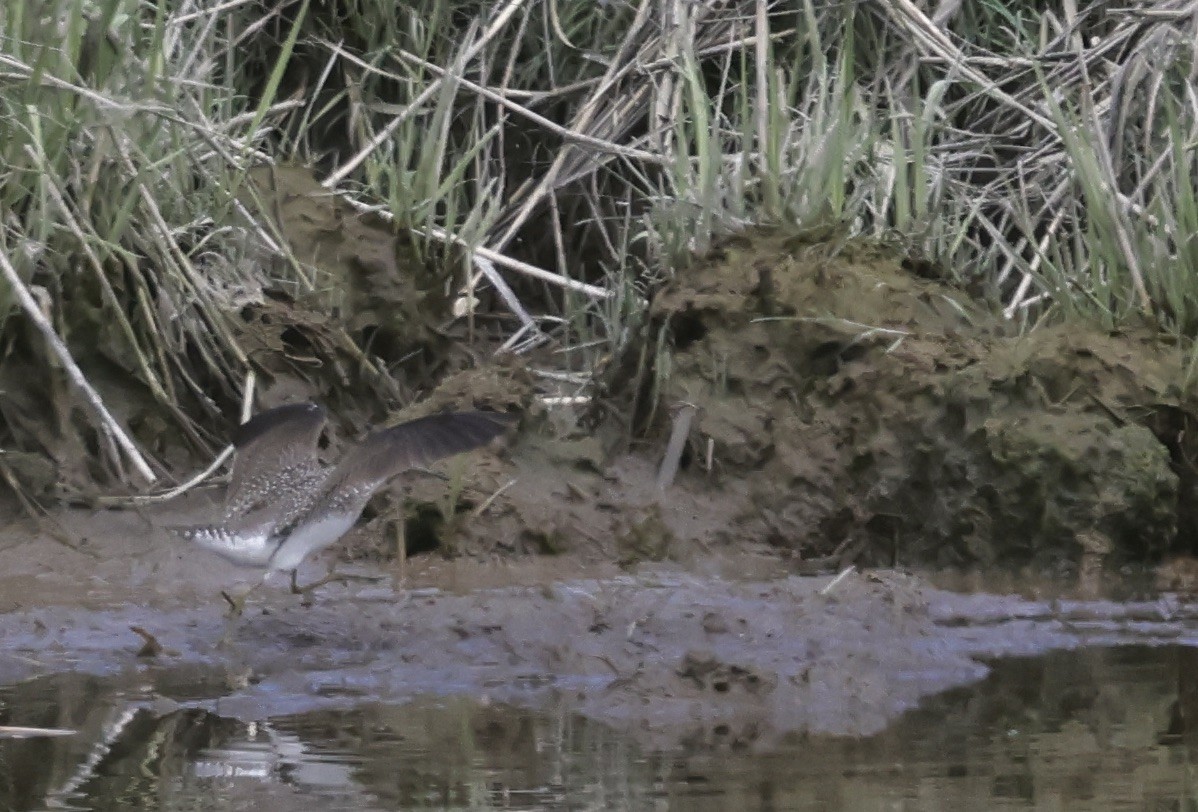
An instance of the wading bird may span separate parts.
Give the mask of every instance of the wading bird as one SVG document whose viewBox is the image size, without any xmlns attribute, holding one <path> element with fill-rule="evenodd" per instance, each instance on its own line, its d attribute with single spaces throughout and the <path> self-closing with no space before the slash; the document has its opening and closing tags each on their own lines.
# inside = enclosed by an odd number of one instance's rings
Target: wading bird
<svg viewBox="0 0 1198 812">
<path fill-rule="evenodd" d="M 237 428 L 232 439 L 235 453 L 223 518 L 219 523 L 169 528 L 175 533 L 237 564 L 264 569 L 263 581 L 271 572 L 290 571 L 292 592 L 305 593 L 341 576 L 333 575 L 302 588 L 296 584 L 296 570 L 305 558 L 334 544 L 353 526 L 370 498 L 380 487 L 405 470 L 486 445 L 509 426 L 514 418 L 501 413 L 465 412 L 435 414 L 374 432 L 344 454 L 336 465 L 329 467 L 319 461 L 316 448 L 327 419 L 324 408 L 311 402 L 281 406 L 258 414 Z M 240 614 L 249 590 L 236 599 L 225 593 L 234 617 Z"/>
</svg>

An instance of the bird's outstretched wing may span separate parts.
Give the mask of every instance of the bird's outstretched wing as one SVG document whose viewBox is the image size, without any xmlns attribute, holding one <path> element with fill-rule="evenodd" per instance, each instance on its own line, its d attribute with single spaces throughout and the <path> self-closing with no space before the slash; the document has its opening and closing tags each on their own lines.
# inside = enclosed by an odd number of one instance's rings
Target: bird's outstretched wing
<svg viewBox="0 0 1198 812">
<path fill-rule="evenodd" d="M 231 480 L 226 497 L 225 519 L 240 517 L 253 510 L 267 507 L 267 502 L 282 497 L 312 480 L 321 467 L 316 455 L 318 441 L 326 421 L 326 410 L 316 403 L 300 403 L 281 406 L 259 413 L 235 430 L 231 439 L 235 449 Z"/>
<path fill-rule="evenodd" d="M 484 446 L 505 431 L 516 420 L 513 416 L 495 412 L 458 412 L 431 415 L 372 433 L 357 446 L 346 453 L 327 479 L 326 493 L 332 500 L 349 504 L 359 503 L 358 511 L 372 493 L 394 476 L 408 469 Z"/>
</svg>

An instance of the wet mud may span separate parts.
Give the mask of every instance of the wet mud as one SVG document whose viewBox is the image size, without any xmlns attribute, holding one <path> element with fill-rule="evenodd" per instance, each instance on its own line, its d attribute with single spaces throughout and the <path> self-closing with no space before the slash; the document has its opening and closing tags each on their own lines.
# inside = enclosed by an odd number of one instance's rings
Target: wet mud
<svg viewBox="0 0 1198 812">
<path fill-rule="evenodd" d="M 756 232 L 730 241 L 654 293 L 647 323 L 624 357 L 614 358 L 589 407 L 545 407 L 542 397 L 553 393 L 530 369 L 543 358 L 468 353 L 442 328 L 451 302 L 397 265 L 405 247 L 392 230 L 346 211 L 302 185 L 268 188 L 289 242 L 342 292 L 344 309 L 277 290 L 245 304 L 238 329 L 262 372 L 262 406 L 309 397 L 325 401 L 341 423 L 327 441 L 329 458 L 370 422 L 407 419 L 442 408 L 492 408 L 523 416 L 509 443 L 449 461 L 433 475 L 414 473 L 376 499 L 347 541 L 300 576 L 313 581 L 330 564 L 351 565 L 381 581 L 323 588 L 312 607 L 273 585 L 258 591 L 227 640 L 219 591 L 250 577 L 207 552 L 169 540 L 158 526 L 211 513 L 220 488 L 140 511 L 68 511 L 56 515 L 54 536 L 10 530 L 0 541 L 0 683 L 66 670 L 145 676 L 166 701 L 218 705 L 222 714 L 251 719 L 373 700 L 395 702 L 438 693 L 533 705 L 551 696 L 652 746 L 764 747 L 796 732 L 874 733 L 925 697 L 982 678 L 985 658 L 1089 645 L 1194 643 L 1195 610 L 1176 597 L 1104 601 L 1103 580 L 1120 565 L 1194 551 L 1195 413 L 1185 349 L 1146 329 L 1116 333 L 1052 324 L 1025 333 L 949 285 L 916 274 L 880 247 Z M 1063 596 L 948 592 L 900 569 L 1001 565 L 1074 578 Z M 200 461 L 180 445 L 163 454 L 183 471 Z M 380 397 L 413 406 L 384 415 L 374 407 Z M 171 689 L 202 680 L 207 696 Z M 371 357 L 355 355 L 353 336 L 371 344 Z M 675 458 L 667 440 L 676 427 L 683 446 Z M 848 565 L 884 568 L 832 576 Z"/>
<path fill-rule="evenodd" d="M 1171 598 L 1126 602 L 1033 597 L 946 592 L 915 576 L 889 570 L 832 577 L 778 576 L 775 558 L 732 555 L 702 575 L 668 564 L 641 565 L 633 572 L 572 557 L 530 559 L 527 563 L 446 561 L 427 556 L 407 562 L 403 575 L 388 567 L 359 567 L 382 581 L 323 587 L 310 607 L 274 583 L 255 592 L 245 616 L 228 631 L 219 592 L 246 574 L 201 550 L 153 536 L 135 517 L 74 515 L 66 518 L 78 529 L 91 528 L 86 554 L 61 547 L 35 564 L 28 548 L 52 549 L 45 538 L 12 542 L 1 553 L 0 684 L 68 670 L 146 683 L 166 708 L 197 707 L 248 720 L 371 701 L 404 702 L 430 695 L 459 696 L 537 708 L 551 699 L 566 702 L 571 711 L 625 731 L 647 746 L 771 747 L 797 731 L 860 735 L 876 732 L 926 697 L 982 678 L 988 670 L 980 659 L 1092 645 L 1198 643 L 1198 608 Z M 320 574 L 315 564 L 301 580 Z"/>
</svg>

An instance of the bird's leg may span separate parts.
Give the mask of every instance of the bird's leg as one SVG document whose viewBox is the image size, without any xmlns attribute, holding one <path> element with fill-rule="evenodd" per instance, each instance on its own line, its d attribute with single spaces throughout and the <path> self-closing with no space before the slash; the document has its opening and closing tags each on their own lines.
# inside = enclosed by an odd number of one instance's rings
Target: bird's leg
<svg viewBox="0 0 1198 812">
<path fill-rule="evenodd" d="M 230 613 L 226 618 L 223 630 L 221 636 L 218 640 L 216 646 L 217 649 L 224 649 L 232 640 L 233 634 L 240 616 Z"/>
<path fill-rule="evenodd" d="M 330 571 L 326 576 L 310 584 L 300 587 L 297 582 L 297 570 L 292 570 L 291 577 L 291 593 L 303 596 L 301 603 L 310 606 L 312 602 L 311 593 L 320 587 L 330 583 L 337 582 L 345 583 L 351 581 L 377 582 L 385 579 L 386 576 L 343 573 L 339 573 L 334 570 Z"/>
<path fill-rule="evenodd" d="M 226 617 L 231 620 L 238 618 L 243 614 L 246 602 L 254 587 L 252 587 L 236 595 L 226 590 L 222 590 L 220 594 L 225 601 L 230 605 Z"/>
<path fill-rule="evenodd" d="M 239 594 L 233 592 L 229 590 L 222 590 L 220 594 L 225 601 L 229 604 L 224 631 L 218 643 L 218 647 L 224 647 L 231 639 L 232 633 L 243 613 L 248 598 L 261 582 L 257 584 L 252 584 Z"/>
</svg>

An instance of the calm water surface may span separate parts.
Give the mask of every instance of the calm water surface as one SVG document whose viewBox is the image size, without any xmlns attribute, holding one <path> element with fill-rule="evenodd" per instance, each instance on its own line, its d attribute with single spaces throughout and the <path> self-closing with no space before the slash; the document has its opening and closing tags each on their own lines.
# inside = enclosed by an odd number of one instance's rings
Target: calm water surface
<svg viewBox="0 0 1198 812">
<path fill-rule="evenodd" d="M 0 724 L 73 728 L 74 737 L 0 741 L 0 810 L 64 809 L 281 810 L 513 809 L 532 810 L 641 809 L 716 810 L 1197 810 L 1198 799 L 1198 649 L 1134 647 L 1057 653 L 1043 658 L 998 662 L 990 679 L 931 700 L 878 736 L 861 739 L 799 737 L 767 752 L 715 747 L 703 736 L 664 752 L 647 752 L 624 735 L 569 714 L 565 704 L 536 711 L 445 698 L 401 706 L 371 704 L 245 723 L 191 706 L 215 689 L 201 679 L 149 691 L 79 674 L 58 675 L 0 689 Z M 183 706 L 161 701 L 164 693 Z"/>
</svg>

